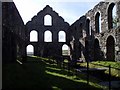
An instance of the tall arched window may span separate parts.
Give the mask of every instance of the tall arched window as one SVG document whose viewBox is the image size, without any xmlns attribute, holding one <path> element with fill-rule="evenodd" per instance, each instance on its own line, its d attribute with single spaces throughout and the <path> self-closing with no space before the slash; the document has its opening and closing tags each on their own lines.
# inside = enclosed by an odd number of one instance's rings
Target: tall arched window
<svg viewBox="0 0 120 90">
<path fill-rule="evenodd" d="M 27 56 L 31 56 L 34 55 L 34 49 L 33 45 L 28 45 L 26 49 L 27 52 Z"/>
<path fill-rule="evenodd" d="M 38 42 L 38 32 L 34 30 L 30 32 L 30 42 Z"/>
<path fill-rule="evenodd" d="M 117 8 L 115 4 L 112 11 L 113 15 L 114 16 L 112 17 L 117 16 Z"/>
<path fill-rule="evenodd" d="M 81 35 L 79 36 L 83 37 L 83 25 L 84 24 L 80 23 L 80 33 Z"/>
<path fill-rule="evenodd" d="M 63 31 L 59 31 L 58 36 L 58 41 L 61 42 L 66 42 L 66 33 Z"/>
<path fill-rule="evenodd" d="M 44 18 L 44 25 L 51 26 L 52 24 L 52 17 L 49 15 L 45 15 Z"/>
<path fill-rule="evenodd" d="M 94 61 L 100 60 L 101 59 L 100 52 L 100 47 L 99 40 L 96 38 L 94 41 Z"/>
<path fill-rule="evenodd" d="M 86 30 L 87 35 L 90 35 L 90 20 L 88 18 L 86 21 L 87 32 Z"/>
<path fill-rule="evenodd" d="M 115 4 L 112 11 L 113 15 L 112 14 L 113 22 L 113 28 L 116 27 L 118 22 L 117 12 L 116 8 L 117 9 L 116 5 Z"/>
<path fill-rule="evenodd" d="M 69 49 L 68 45 L 64 44 L 62 47 L 62 55 L 70 55 L 70 47 Z"/>
<path fill-rule="evenodd" d="M 100 33 L 101 31 L 101 16 L 99 12 L 97 12 L 95 18 L 95 29 L 96 33 Z"/>
<path fill-rule="evenodd" d="M 52 42 L 52 35 L 51 31 L 48 30 L 44 32 L 44 42 Z"/>
<path fill-rule="evenodd" d="M 107 41 L 106 46 L 106 51 L 107 49 L 106 54 L 107 60 L 115 61 L 115 42 L 114 37 L 110 35 L 107 39 L 106 43 Z"/>
<path fill-rule="evenodd" d="M 116 5 L 113 3 L 111 3 L 108 8 L 108 29 L 112 29 L 113 27 L 113 19 L 115 16 L 113 15 L 116 15 Z"/>
</svg>

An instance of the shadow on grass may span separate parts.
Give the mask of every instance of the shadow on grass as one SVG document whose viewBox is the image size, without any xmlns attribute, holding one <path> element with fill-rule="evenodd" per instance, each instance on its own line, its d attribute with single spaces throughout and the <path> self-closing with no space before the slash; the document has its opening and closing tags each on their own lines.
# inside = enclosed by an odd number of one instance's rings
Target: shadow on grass
<svg viewBox="0 0 120 90">
<path fill-rule="evenodd" d="M 78 82 L 68 78 L 63 77 L 68 73 L 64 71 L 59 71 L 60 69 L 61 70 L 60 68 L 56 68 L 56 66 L 54 67 L 47 64 L 45 63 L 48 61 L 44 62 L 41 59 L 37 58 L 32 58 L 28 57 L 29 61 L 25 63 L 24 63 L 21 65 L 17 63 L 4 64 L 3 67 L 3 85 L 2 83 L 3 90 L 5 89 L 9 90 L 7 89 L 25 89 L 23 88 L 30 89 L 42 89 L 42 88 L 50 90 L 54 89 L 58 90 L 62 90 L 66 89 L 73 90 L 79 89 L 81 88 L 82 90 L 84 89 L 86 90 L 87 88 L 101 90 L 101 89 L 85 84 L 87 83 L 82 82 Z M 45 68 L 48 67 L 58 69 L 58 70 L 58 71 L 56 70 L 57 71 L 53 70 L 48 69 L 50 68 Z M 53 74 L 56 73 L 58 74 Z M 48 73 L 49 72 L 51 73 Z"/>
</svg>

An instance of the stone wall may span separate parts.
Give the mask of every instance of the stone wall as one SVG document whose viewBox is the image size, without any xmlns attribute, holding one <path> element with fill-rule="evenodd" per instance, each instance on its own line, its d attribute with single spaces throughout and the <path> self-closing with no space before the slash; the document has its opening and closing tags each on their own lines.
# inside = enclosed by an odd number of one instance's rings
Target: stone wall
<svg viewBox="0 0 120 90">
<path fill-rule="evenodd" d="M 106 60 L 119 61 L 119 42 L 119 25 L 120 21 L 119 19 L 117 23 L 117 26 L 115 27 L 112 26 L 112 17 L 111 19 L 112 13 L 112 8 L 116 5 L 117 16 L 118 20 L 120 17 L 119 15 L 120 7 L 120 2 L 99 2 L 94 8 L 90 10 L 83 16 L 70 26 L 70 31 L 72 32 L 71 37 L 75 36 L 78 37 L 70 40 L 71 46 L 75 48 L 71 48 L 71 52 L 75 50 L 76 48 L 76 52 L 74 52 L 75 56 L 74 55 L 73 60 L 75 57 L 76 61 L 77 59 L 90 60 Z M 81 46 L 75 46 L 74 42 L 72 41 L 78 41 L 75 43 L 80 43 Z M 76 57 L 76 56 L 79 52 L 80 54 L 79 49 L 81 49 L 81 55 L 78 56 L 80 57 Z M 82 17 L 85 17 L 84 20 L 81 20 Z M 101 23 L 98 19 L 99 16 L 101 21 Z M 75 35 L 79 33 L 81 34 L 77 35 Z M 102 26 L 101 27 L 101 28 L 98 27 Z M 81 25 L 82 22 L 82 26 Z M 82 29 L 80 28 L 82 27 Z"/>
<path fill-rule="evenodd" d="M 61 55 L 62 53 L 62 48 L 63 44 L 68 44 L 68 39 L 67 37 L 69 36 L 68 34 L 68 30 L 67 32 L 69 25 L 68 23 L 64 21 L 65 20 L 54 11 L 53 10 L 48 4 L 47 6 L 31 19 L 31 21 L 29 21 L 26 25 L 27 31 L 28 29 L 27 34 L 27 44 L 26 46 L 30 44 L 34 46 L 35 52 L 34 50 L 34 55 L 39 56 L 48 57 L 46 56 L 51 56 L 56 55 L 54 54 Z M 33 30 L 37 31 L 38 35 L 38 41 L 36 42 L 30 42 L 30 32 Z M 51 32 L 52 36 L 52 42 L 45 42 L 44 40 L 45 36 L 44 38 L 45 31 L 46 31 L 49 30 Z M 66 42 L 59 42 L 58 39 L 58 34 L 60 31 L 64 31 L 66 35 L 66 40 Z M 52 17 L 51 23 L 53 24 L 49 25 L 45 25 L 45 17 L 46 15 L 50 15 L 51 19 Z"/>
<path fill-rule="evenodd" d="M 0 0 L 0 74 L 1 72 L 0 77 L 0 81 L 1 85 L 0 83 L 0 89 L 2 89 L 2 2 Z"/>
<path fill-rule="evenodd" d="M 3 62 L 9 62 L 16 61 L 17 57 L 21 58 L 26 56 L 26 47 L 29 45 L 33 45 L 34 49 L 34 55 L 39 56 L 45 57 L 57 55 L 57 56 L 61 56 L 62 54 L 62 47 L 65 43 L 66 44 L 70 47 L 70 52 L 71 56 L 70 56 L 72 60 L 76 60 L 81 59 L 85 61 L 101 60 L 105 60 L 120 61 L 120 43 L 119 45 L 120 39 L 120 10 L 120 1 L 118 2 L 99 2 L 94 8 L 90 10 L 83 16 L 82 16 L 77 20 L 70 26 L 67 22 L 63 21 L 65 20 L 57 13 L 48 5 L 42 10 L 35 15 L 25 26 L 23 22 L 23 21 L 14 3 L 15 2 L 7 2 L 2 3 L 2 41 L 2 52 Z M 112 17 L 112 10 L 115 5 L 116 5 L 117 17 L 117 23 L 115 27 L 112 23 L 113 18 Z M 52 42 L 45 42 L 44 39 L 44 35 L 46 30 L 49 30 L 52 34 Z M 34 29 L 38 34 L 38 42 L 30 41 L 30 34 Z M 64 42 L 59 42 L 58 39 L 58 35 L 60 31 L 64 31 L 66 35 L 66 41 Z M 52 18 L 51 21 L 51 25 L 45 25 L 44 21 L 46 15 L 48 15 Z"/>
<path fill-rule="evenodd" d="M 22 19 L 14 3 L 15 2 L 2 2 L 2 62 L 5 63 L 11 62 L 15 62 L 18 56 L 20 58 L 25 57 L 25 27 Z"/>
</svg>

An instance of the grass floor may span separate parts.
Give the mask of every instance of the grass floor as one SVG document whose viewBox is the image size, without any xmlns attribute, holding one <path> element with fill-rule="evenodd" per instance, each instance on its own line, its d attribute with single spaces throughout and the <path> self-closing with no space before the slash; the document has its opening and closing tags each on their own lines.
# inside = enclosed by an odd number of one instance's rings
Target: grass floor
<svg viewBox="0 0 120 90">
<path fill-rule="evenodd" d="M 104 61 L 92 61 L 94 62 L 89 62 L 89 67 L 92 68 L 106 68 L 107 67 L 108 68 L 110 64 L 111 68 L 111 76 L 118 78 L 120 78 L 120 62 Z M 87 67 L 87 63 L 86 62 L 84 63 L 77 63 L 81 66 Z M 109 69 L 104 72 L 107 74 L 109 74 Z M 101 67 L 101 65 L 102 65 L 102 66 Z"/>
<path fill-rule="evenodd" d="M 76 75 L 74 75 L 72 71 L 70 72 L 58 66 L 50 60 L 44 58 L 36 57 L 27 57 L 28 61 L 22 64 L 17 63 L 13 63 L 5 64 L 3 66 L 3 82 L 2 86 L 3 90 L 6 89 L 8 89 L 6 90 L 15 88 L 24 89 L 22 88 L 31 89 L 40 89 L 44 88 L 50 90 L 78 90 L 76 89 L 81 90 L 79 89 L 85 90 L 89 88 L 89 89 L 94 90 L 103 90 L 104 87 L 98 85 L 95 79 L 91 78 L 90 83 L 91 84 L 87 85 L 86 76 L 85 78 L 84 74 L 80 74 L 78 78 Z"/>
</svg>

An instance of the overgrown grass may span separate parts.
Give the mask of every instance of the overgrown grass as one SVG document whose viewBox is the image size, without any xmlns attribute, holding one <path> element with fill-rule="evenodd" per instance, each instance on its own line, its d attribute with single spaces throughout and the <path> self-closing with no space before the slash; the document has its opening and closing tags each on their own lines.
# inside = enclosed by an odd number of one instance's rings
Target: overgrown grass
<svg viewBox="0 0 120 90">
<path fill-rule="evenodd" d="M 14 63 L 4 64 L 3 67 L 3 89 L 17 88 L 21 88 L 21 89 L 25 88 L 32 89 L 40 89 L 44 88 L 50 90 L 50 89 L 57 90 L 62 90 L 66 89 L 73 90 L 80 89 L 85 90 L 89 88 L 89 89 L 96 90 L 102 90 L 103 87 L 99 85 L 95 82 L 95 78 L 94 80 L 90 80 L 90 85 L 87 85 L 86 77 L 82 73 L 78 75 L 80 77 L 78 77 L 72 72 L 67 72 L 69 71 L 57 66 L 57 64 L 53 62 L 53 60 L 45 58 L 37 57 L 27 57 L 28 61 L 26 62 L 21 65 L 18 63 Z"/>
</svg>

